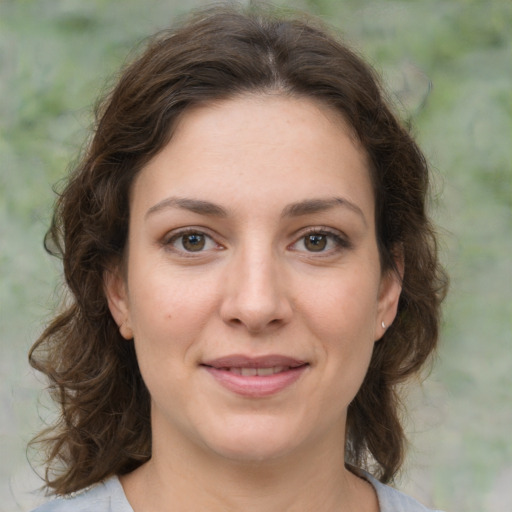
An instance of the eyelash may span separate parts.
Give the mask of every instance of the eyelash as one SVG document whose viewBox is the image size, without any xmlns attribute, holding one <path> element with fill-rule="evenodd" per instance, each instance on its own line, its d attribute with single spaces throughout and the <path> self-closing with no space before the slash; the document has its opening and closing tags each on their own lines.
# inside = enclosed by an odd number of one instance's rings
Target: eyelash
<svg viewBox="0 0 512 512">
<path fill-rule="evenodd" d="M 297 252 L 305 252 L 311 254 L 330 254 L 339 250 L 352 248 L 351 242 L 344 236 L 338 232 L 326 227 L 317 227 L 309 229 L 301 234 L 299 238 L 287 247 L 290 248 L 302 242 L 304 245 L 308 236 L 324 236 L 330 238 L 336 246 L 334 249 L 315 251 L 307 251 L 309 250 L 300 251 L 296 249 Z M 187 251 L 185 248 L 179 249 L 172 245 L 181 238 L 191 235 L 201 235 L 216 245 L 216 249 L 220 250 L 224 247 L 216 242 L 214 238 L 202 229 L 186 228 L 170 234 L 163 239 L 162 244 L 165 248 L 179 253 L 188 257 L 194 257 L 204 252 L 203 250 L 195 251 Z"/>
<path fill-rule="evenodd" d="M 186 255 L 186 257 L 193 257 L 203 252 L 202 250 L 198 251 L 187 251 L 185 248 L 179 249 L 172 245 L 180 239 L 189 235 L 202 235 L 208 242 L 208 240 L 214 243 L 217 249 L 222 249 L 223 247 L 215 241 L 213 237 L 206 233 L 203 229 L 186 228 L 172 233 L 168 236 L 164 237 L 162 244 L 166 249 L 172 251 L 177 252 L 181 255 Z"/>
<path fill-rule="evenodd" d="M 346 236 L 340 234 L 339 232 L 327 227 L 317 227 L 308 229 L 306 232 L 301 233 L 301 235 L 291 246 L 295 245 L 301 242 L 305 243 L 306 237 L 315 235 L 320 236 L 325 236 L 330 238 L 336 246 L 335 249 L 328 250 L 322 251 L 318 251 L 319 255 L 320 254 L 332 253 L 333 251 L 337 252 L 338 250 L 347 249 L 351 249 L 352 245 Z M 315 254 L 315 251 L 303 251 L 311 254 Z"/>
</svg>

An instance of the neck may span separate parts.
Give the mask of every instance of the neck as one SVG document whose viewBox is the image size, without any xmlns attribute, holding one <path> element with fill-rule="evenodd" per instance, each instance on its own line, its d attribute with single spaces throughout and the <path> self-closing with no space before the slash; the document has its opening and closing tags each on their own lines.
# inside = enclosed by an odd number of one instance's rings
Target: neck
<svg viewBox="0 0 512 512">
<path fill-rule="evenodd" d="M 291 512 L 304 512 L 309 511 L 328 512 L 377 511 L 378 507 L 374 491 L 371 486 L 344 468 L 344 446 L 337 446 L 335 450 L 327 435 L 325 440 L 303 451 L 271 460 L 259 461 L 244 461 L 227 459 L 181 442 L 174 445 L 172 452 L 159 449 L 158 437 L 154 438 L 153 458 L 134 472 L 121 479 L 128 498 L 135 512 L 144 511 L 164 511 L 179 510 L 183 512 L 206 510 L 210 512 L 281 512 L 285 510 Z"/>
</svg>

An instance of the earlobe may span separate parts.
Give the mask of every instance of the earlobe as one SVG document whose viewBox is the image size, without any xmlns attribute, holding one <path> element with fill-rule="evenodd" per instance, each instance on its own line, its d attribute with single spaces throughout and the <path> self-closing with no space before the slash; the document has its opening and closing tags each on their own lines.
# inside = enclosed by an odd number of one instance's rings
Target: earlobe
<svg viewBox="0 0 512 512">
<path fill-rule="evenodd" d="M 401 277 L 393 270 L 391 270 L 382 277 L 379 293 L 379 301 L 377 318 L 375 339 L 377 340 L 381 338 L 389 327 L 393 322 L 397 313 L 399 300 L 402 288 L 401 283 Z"/>
<path fill-rule="evenodd" d="M 404 263 L 401 251 L 395 258 L 395 268 L 388 270 L 382 275 L 379 292 L 379 299 L 375 338 L 377 340 L 381 338 L 389 327 L 393 322 L 397 314 L 399 301 L 402 289 L 402 283 L 404 272 Z"/>
<path fill-rule="evenodd" d="M 112 317 L 118 326 L 120 334 L 126 339 L 129 340 L 133 338 L 133 333 L 130 320 L 127 292 L 125 280 L 120 276 L 118 271 L 109 271 L 105 271 L 103 279 L 104 283 L 104 290 Z"/>
</svg>

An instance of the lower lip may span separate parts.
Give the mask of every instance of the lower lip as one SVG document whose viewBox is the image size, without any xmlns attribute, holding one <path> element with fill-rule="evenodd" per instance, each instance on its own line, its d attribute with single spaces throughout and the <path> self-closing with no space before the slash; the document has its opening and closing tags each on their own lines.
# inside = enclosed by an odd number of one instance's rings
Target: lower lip
<svg viewBox="0 0 512 512">
<path fill-rule="evenodd" d="M 295 383 L 302 375 L 308 366 L 304 365 L 275 374 L 263 376 L 245 376 L 221 369 L 205 366 L 204 367 L 215 379 L 220 384 L 225 388 L 239 395 L 250 397 L 264 397 L 276 394 Z"/>
</svg>

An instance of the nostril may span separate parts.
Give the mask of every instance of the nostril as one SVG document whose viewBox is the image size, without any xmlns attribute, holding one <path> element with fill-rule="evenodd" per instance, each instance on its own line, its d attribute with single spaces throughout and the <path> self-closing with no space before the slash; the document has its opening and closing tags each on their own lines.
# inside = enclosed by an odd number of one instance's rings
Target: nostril
<svg viewBox="0 0 512 512">
<path fill-rule="evenodd" d="M 285 294 L 270 283 L 261 283 L 261 279 L 255 284 L 250 282 L 233 284 L 227 288 L 226 292 L 222 299 L 220 310 L 220 315 L 225 322 L 234 328 L 243 326 L 253 334 L 269 328 L 275 329 L 287 323 L 293 315 L 291 306 Z"/>
</svg>

